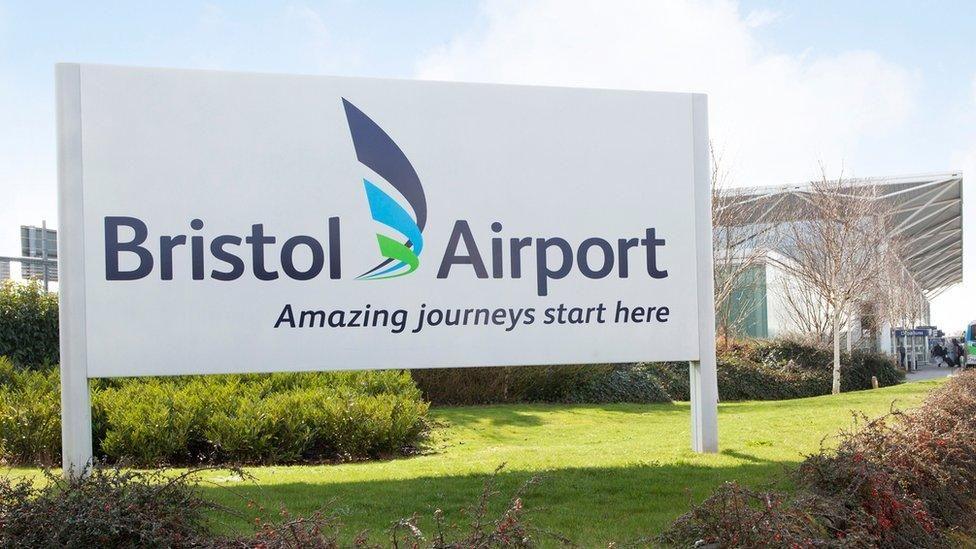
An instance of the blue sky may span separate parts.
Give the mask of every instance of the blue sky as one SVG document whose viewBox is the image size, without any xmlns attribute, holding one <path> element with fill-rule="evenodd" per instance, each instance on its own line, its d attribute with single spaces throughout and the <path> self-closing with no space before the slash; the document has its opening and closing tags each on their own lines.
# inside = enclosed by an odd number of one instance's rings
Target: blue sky
<svg viewBox="0 0 976 549">
<path fill-rule="evenodd" d="M 750 0 L 734 1 L 570 1 L 566 0 L 386 2 L 339 0 L 318 2 L 0 2 L 0 246 L 0 254 L 17 252 L 17 225 L 56 221 L 53 63 L 60 61 L 387 77 L 407 77 L 709 92 L 713 137 L 738 185 L 800 182 L 816 176 L 821 162 L 835 175 L 879 176 L 968 169 L 967 242 L 976 242 L 976 187 L 976 48 L 971 37 L 976 24 L 976 2 L 877 2 Z M 967 250 L 967 285 L 951 291 L 934 304 L 935 321 L 955 325 L 976 316 L 975 264 L 971 244 Z"/>
</svg>

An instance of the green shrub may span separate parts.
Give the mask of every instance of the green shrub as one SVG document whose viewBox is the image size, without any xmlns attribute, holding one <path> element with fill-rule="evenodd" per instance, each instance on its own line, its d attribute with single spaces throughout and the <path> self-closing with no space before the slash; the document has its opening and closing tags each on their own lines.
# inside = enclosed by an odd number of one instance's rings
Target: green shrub
<svg viewBox="0 0 976 549">
<path fill-rule="evenodd" d="M 903 382 L 905 378 L 905 373 L 899 369 L 894 358 L 880 353 L 859 350 L 855 350 L 850 356 L 846 368 L 842 361 L 841 376 L 841 384 L 842 390 L 855 390 L 868 389 L 872 388 L 871 377 L 876 376 L 881 387 L 893 385 Z"/>
<path fill-rule="evenodd" d="M 749 400 L 773 400 L 808 397 L 830 394 L 832 387 L 832 351 L 825 347 L 807 344 L 788 339 L 736 341 L 716 355 L 719 396 L 722 401 Z M 894 360 L 878 352 L 857 350 L 850 355 L 842 352 L 841 387 L 843 391 L 872 389 L 871 377 L 876 376 L 881 387 L 902 383 L 905 374 L 898 369 Z M 686 362 L 646 364 L 646 368 L 673 400 L 690 400 L 688 366 Z"/>
<path fill-rule="evenodd" d="M 49 368 L 59 362 L 58 306 L 57 294 L 45 292 L 37 281 L 26 284 L 8 281 L 0 281 L 0 356 L 7 356 L 18 368 L 39 369 Z"/>
<path fill-rule="evenodd" d="M 639 403 L 670 402 L 668 396 L 653 373 L 647 372 L 642 365 L 604 365 L 531 366 L 484 368 L 458 368 L 411 370 L 411 374 L 426 399 L 437 405 L 465 405 L 530 402 L 582 403 L 629 402 Z"/>
<path fill-rule="evenodd" d="M 797 368 L 812 370 L 820 370 L 832 364 L 833 358 L 832 350 L 826 346 L 798 340 L 790 337 L 781 338 L 752 340 L 746 340 L 734 342 L 727 352 L 742 356 L 767 367 L 782 367 L 792 361 Z"/>
<path fill-rule="evenodd" d="M 414 369 L 409 372 L 425 399 L 436 405 L 471 405 L 512 402 L 509 392 L 510 381 L 514 368 L 501 367 L 497 368 L 474 367 L 464 368 Z"/>
<path fill-rule="evenodd" d="M 96 454 L 114 461 L 125 460 L 142 467 L 166 463 L 228 462 L 285 463 L 331 459 L 349 460 L 391 455 L 411 450 L 419 444 L 426 427 L 427 406 L 408 374 L 401 371 L 200 376 L 98 380 L 92 383 L 93 446 Z M 60 450 L 59 386 L 57 372 L 19 371 L 5 360 L 0 363 L 0 450 L 3 458 L 13 463 L 56 462 Z"/>
<path fill-rule="evenodd" d="M 666 362 L 662 363 L 647 363 L 643 365 L 648 374 L 656 379 L 664 391 L 672 400 L 685 401 L 690 400 L 690 387 L 689 366 L 689 362 Z M 719 368 L 721 368 L 721 363 L 719 363 Z"/>
<path fill-rule="evenodd" d="M 499 403 L 537 402 L 586 403 L 623 402 L 648 403 L 690 399 L 689 367 L 687 362 L 668 362 L 609 365 L 536 366 L 492 368 L 463 368 L 412 370 L 411 374 L 426 398 L 437 405 L 469 405 Z M 829 348 L 788 339 L 733 341 L 717 354 L 717 368 L 719 395 L 722 400 L 776 400 L 824 395 L 831 393 L 832 353 Z M 868 351 L 856 351 L 850 355 L 842 354 L 841 388 L 845 391 L 871 389 L 871 376 L 876 376 L 881 387 L 903 382 L 904 375 L 887 355 Z"/>
<path fill-rule="evenodd" d="M 632 367 L 616 367 L 604 375 L 598 377 L 572 395 L 570 402 L 581 402 L 614 403 L 618 402 L 637 403 L 670 402 L 671 398 L 658 379 L 648 369 L 645 365 L 639 364 Z"/>
<path fill-rule="evenodd" d="M 830 393 L 831 386 L 829 376 L 819 375 L 815 372 L 772 366 L 764 366 L 751 361 L 747 358 L 736 356 L 722 355 L 719 360 L 718 373 L 719 393 L 721 400 L 777 400 L 806 397 Z"/>
<path fill-rule="evenodd" d="M 191 435 L 199 426 L 202 404 L 199 400 L 192 398 L 176 384 L 157 379 L 132 381 L 119 388 L 112 388 L 98 392 L 93 400 L 93 406 L 105 413 L 106 431 L 100 447 L 106 456 L 114 459 L 127 458 L 140 465 L 154 465 L 165 462 L 169 463 L 186 462 L 196 456 L 189 455 Z"/>
<path fill-rule="evenodd" d="M 8 461 L 20 463 L 55 463 L 60 459 L 61 447 L 59 378 L 56 372 L 18 371 L 8 359 L 0 356 L 0 455 Z"/>
<path fill-rule="evenodd" d="M 815 372 L 821 375 L 832 372 L 833 364 L 833 351 L 825 345 L 819 345 L 800 342 L 789 338 L 751 341 L 739 344 L 739 353 L 758 363 L 771 368 L 785 368 L 792 360 L 792 367 L 798 370 Z M 855 350 L 850 354 L 841 352 L 841 387 L 843 391 L 863 390 L 872 388 L 871 377 L 876 376 L 881 387 L 897 384 L 904 380 L 904 373 L 897 366 L 892 357 L 873 351 Z"/>
</svg>

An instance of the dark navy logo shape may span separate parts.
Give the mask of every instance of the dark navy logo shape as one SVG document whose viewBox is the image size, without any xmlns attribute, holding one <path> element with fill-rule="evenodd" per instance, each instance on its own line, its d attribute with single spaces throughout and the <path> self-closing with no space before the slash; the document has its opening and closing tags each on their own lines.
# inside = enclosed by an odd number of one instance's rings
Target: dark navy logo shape
<svg viewBox="0 0 976 549">
<path fill-rule="evenodd" d="M 394 199 L 365 177 L 363 181 L 372 219 L 392 229 L 401 235 L 401 239 L 394 239 L 384 234 L 376 233 L 379 250 L 384 259 L 357 279 L 380 279 L 398 277 L 411 273 L 417 269 L 424 244 L 423 233 L 427 218 L 427 206 L 425 194 L 418 175 L 401 149 L 383 129 L 353 104 L 343 98 L 343 104 L 352 139 L 358 160 L 388 182 L 403 198 L 413 211 L 413 216 Z"/>
</svg>

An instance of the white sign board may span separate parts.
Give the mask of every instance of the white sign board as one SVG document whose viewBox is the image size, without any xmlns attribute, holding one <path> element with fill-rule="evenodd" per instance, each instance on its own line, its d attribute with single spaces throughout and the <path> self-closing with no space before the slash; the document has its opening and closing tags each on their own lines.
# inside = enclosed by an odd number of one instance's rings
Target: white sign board
<svg viewBox="0 0 976 549">
<path fill-rule="evenodd" d="M 708 203 L 707 129 L 704 96 L 690 94 L 465 84 L 311 76 L 291 76 L 61 64 L 59 71 L 63 312 L 68 338 L 89 377 L 350 369 L 699 360 L 702 337 L 712 338 L 711 321 L 700 323 L 702 307 L 711 312 L 711 254 Z"/>
</svg>

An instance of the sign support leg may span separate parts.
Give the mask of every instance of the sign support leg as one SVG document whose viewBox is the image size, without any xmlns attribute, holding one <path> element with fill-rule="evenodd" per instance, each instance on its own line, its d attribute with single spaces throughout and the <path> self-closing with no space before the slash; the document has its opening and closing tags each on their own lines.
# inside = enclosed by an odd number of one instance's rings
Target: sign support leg
<svg viewBox="0 0 976 549">
<path fill-rule="evenodd" d="M 694 153 L 695 232 L 697 255 L 698 328 L 699 340 L 699 360 L 690 362 L 691 434 L 693 452 L 714 453 L 718 451 L 717 407 L 718 403 L 714 297 L 712 223 L 711 201 L 712 197 L 706 95 L 695 94 L 692 98 L 692 112 L 694 136 Z"/>
<path fill-rule="evenodd" d="M 84 474 L 92 459 L 92 432 L 90 398 L 88 379 L 85 310 L 84 220 L 82 182 L 80 71 L 79 65 L 61 64 L 56 67 L 58 139 L 59 262 L 59 306 L 62 455 L 62 465 L 65 478 L 75 478 Z"/>
<path fill-rule="evenodd" d="M 77 377 L 71 372 L 72 366 L 70 361 L 65 361 L 63 356 L 61 367 L 62 462 L 64 478 L 77 478 L 85 473 L 92 460 L 92 435 L 90 395 L 87 377 Z"/>
<path fill-rule="evenodd" d="M 716 372 L 714 362 L 710 368 L 698 361 L 689 362 L 691 397 L 691 424 L 692 450 L 699 453 L 718 453 L 717 400 L 717 391 L 713 389 L 717 384 Z"/>
</svg>

